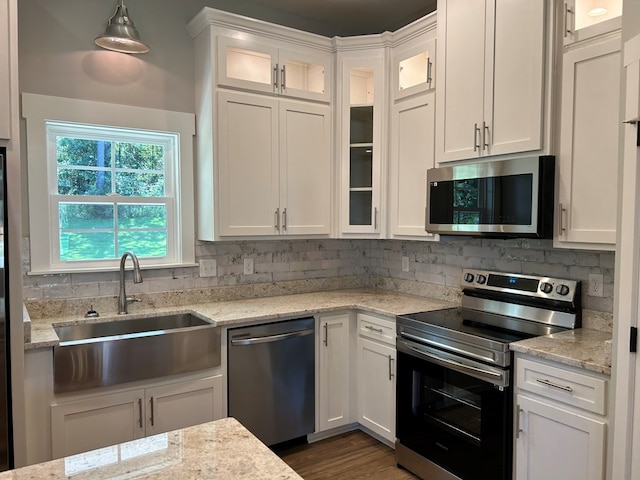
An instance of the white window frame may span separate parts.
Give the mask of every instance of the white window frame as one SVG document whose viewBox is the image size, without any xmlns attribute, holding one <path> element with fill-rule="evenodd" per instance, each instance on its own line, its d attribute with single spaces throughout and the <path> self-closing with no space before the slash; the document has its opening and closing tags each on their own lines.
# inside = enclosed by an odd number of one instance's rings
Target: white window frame
<svg viewBox="0 0 640 480">
<path fill-rule="evenodd" d="M 175 183 L 169 180 L 167 195 L 173 194 L 174 200 L 167 211 L 169 227 L 170 219 L 175 227 L 168 232 L 168 256 L 160 258 L 139 258 L 143 267 L 165 268 L 175 266 L 195 266 L 195 249 L 193 149 L 193 137 L 195 133 L 195 115 L 185 113 L 75 99 L 22 93 L 22 113 L 26 121 L 29 198 L 30 252 L 30 274 L 40 274 L 114 270 L 119 268 L 119 259 L 84 261 L 60 261 L 59 242 L 59 221 L 57 207 L 57 162 L 55 154 L 55 139 L 48 138 L 47 131 L 54 123 L 64 129 L 64 123 L 93 126 L 96 131 L 101 128 L 125 129 L 174 135 L 176 148 L 173 163 Z M 127 204 L 128 197 L 118 197 Z"/>
</svg>

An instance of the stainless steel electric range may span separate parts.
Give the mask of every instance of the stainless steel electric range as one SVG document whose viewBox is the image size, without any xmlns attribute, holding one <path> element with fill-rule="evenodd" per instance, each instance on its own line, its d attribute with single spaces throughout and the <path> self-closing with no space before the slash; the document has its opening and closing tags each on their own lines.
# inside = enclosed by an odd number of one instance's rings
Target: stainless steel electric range
<svg viewBox="0 0 640 480">
<path fill-rule="evenodd" d="M 397 385 L 396 460 L 398 464 L 429 480 L 461 480 L 510 479 L 512 475 L 513 417 L 513 356 L 508 344 L 523 339 L 581 327 L 581 282 L 555 278 L 468 269 L 463 271 L 461 285 L 463 293 L 461 307 L 397 316 Z"/>
</svg>

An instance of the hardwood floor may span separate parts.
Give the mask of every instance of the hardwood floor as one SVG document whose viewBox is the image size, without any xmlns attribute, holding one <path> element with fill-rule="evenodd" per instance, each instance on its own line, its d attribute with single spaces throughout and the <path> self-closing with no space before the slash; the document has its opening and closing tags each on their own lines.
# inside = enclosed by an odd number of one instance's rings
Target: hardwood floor
<svg viewBox="0 0 640 480">
<path fill-rule="evenodd" d="M 305 480 L 354 480 L 358 479 L 381 480 L 409 480 L 418 478 L 406 470 L 401 469 L 396 466 L 393 449 L 386 446 L 361 431 L 353 431 L 307 445 L 299 445 L 276 453 Z"/>
</svg>

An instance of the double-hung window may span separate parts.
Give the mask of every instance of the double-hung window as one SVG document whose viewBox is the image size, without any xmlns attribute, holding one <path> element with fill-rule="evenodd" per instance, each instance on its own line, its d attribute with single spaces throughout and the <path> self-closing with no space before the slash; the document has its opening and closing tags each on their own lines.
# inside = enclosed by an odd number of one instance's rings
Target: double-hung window
<svg viewBox="0 0 640 480">
<path fill-rule="evenodd" d="M 29 206 L 32 273 L 75 271 L 115 268 L 124 251 L 133 251 L 145 266 L 162 266 L 192 264 L 194 260 L 192 140 L 193 136 L 177 129 L 187 115 L 186 132 L 193 128 L 193 115 L 170 112 L 150 116 L 148 109 L 27 94 L 23 101 L 23 110 L 27 119 L 27 134 L 29 174 Z M 52 115 L 51 106 L 56 110 L 69 102 L 78 103 L 87 108 L 85 113 L 67 115 L 65 111 L 78 111 L 73 108 L 63 108 Z M 178 116 L 178 120 L 167 126 L 164 119 L 172 114 Z M 97 107 L 106 114 L 95 119 L 93 113 Z"/>
</svg>

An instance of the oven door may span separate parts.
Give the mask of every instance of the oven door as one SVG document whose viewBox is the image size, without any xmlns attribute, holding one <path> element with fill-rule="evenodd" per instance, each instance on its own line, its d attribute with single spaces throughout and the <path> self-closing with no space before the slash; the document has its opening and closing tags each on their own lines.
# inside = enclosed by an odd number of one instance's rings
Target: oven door
<svg viewBox="0 0 640 480">
<path fill-rule="evenodd" d="M 450 353 L 399 338 L 397 339 L 397 435 L 399 443 L 458 477 L 466 480 L 511 479 L 512 393 L 509 383 L 509 371 L 487 365 Z"/>
</svg>

